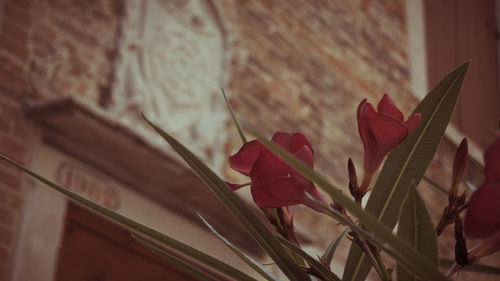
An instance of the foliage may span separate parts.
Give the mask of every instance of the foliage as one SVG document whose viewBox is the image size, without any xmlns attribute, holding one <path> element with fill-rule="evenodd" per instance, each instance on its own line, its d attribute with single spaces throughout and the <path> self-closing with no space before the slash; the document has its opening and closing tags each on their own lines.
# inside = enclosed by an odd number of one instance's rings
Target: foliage
<svg viewBox="0 0 500 281">
<path fill-rule="evenodd" d="M 230 166 L 250 178 L 250 183 L 232 184 L 224 181 L 180 142 L 143 116 L 144 120 L 169 143 L 247 230 L 254 239 L 269 255 L 289 280 L 365 280 L 372 267 L 381 280 L 447 280 L 456 271 L 469 269 L 490 274 L 499 274 L 500 269 L 476 264 L 480 257 L 500 249 L 500 228 L 498 205 L 492 203 L 487 193 L 499 193 L 498 147 L 489 150 L 485 167 L 487 180 L 472 197 L 472 213 L 467 215 L 464 234 L 461 219 L 462 212 L 468 207 L 468 193 L 458 194 L 458 188 L 465 170 L 467 143 L 461 145 L 454 163 L 452 184 L 449 189 L 437 186 L 442 191 L 449 193 L 449 202 L 438 225 L 434 226 L 427 209 L 419 194 L 417 187 L 436 152 L 455 107 L 468 65 L 467 62 L 446 76 L 422 101 L 405 123 L 402 113 L 388 95 L 384 95 L 376 109 L 364 99 L 358 109 L 358 127 L 364 149 L 363 178 L 359 185 L 355 166 L 350 158 L 348 165 L 350 198 L 313 169 L 314 151 L 307 137 L 301 133 L 277 132 L 270 142 L 253 128 L 246 126 L 246 130 L 257 138 L 251 141 L 247 140 L 232 108 L 227 102 L 243 143 L 242 149 L 230 158 Z M 180 242 L 81 197 L 1 155 L 1 159 L 17 167 L 61 193 L 102 215 L 127 227 L 138 242 L 200 280 L 218 280 L 223 276 L 236 280 L 255 280 L 254 278 L 227 264 Z M 301 249 L 293 224 L 294 205 L 303 204 L 322 214 L 336 220 L 345 227 L 320 257 L 313 257 Z M 273 281 L 278 279 L 255 260 L 240 250 L 215 230 L 213 226 L 199 214 L 206 226 L 234 253 L 265 279 Z M 454 225 L 456 242 L 454 261 L 439 259 L 437 238 L 445 227 Z M 329 268 L 339 241 L 346 235 L 352 242 L 342 278 Z M 243 200 L 237 196 L 236 190 L 250 184 L 254 200 L 274 228 L 270 230 Z M 467 234 L 483 240 L 468 253 L 466 242 Z M 397 275 L 387 265 L 380 252 L 382 251 L 397 262 Z M 388 154 L 387 158 L 378 177 L 372 187 L 372 178 Z M 373 188 L 365 208 L 360 204 L 370 188 Z M 447 276 L 438 269 L 445 264 L 450 267 Z M 325 198 L 315 187 L 322 189 L 329 197 Z M 396 235 L 392 231 L 399 222 Z M 192 260 L 202 265 L 197 267 Z"/>
</svg>

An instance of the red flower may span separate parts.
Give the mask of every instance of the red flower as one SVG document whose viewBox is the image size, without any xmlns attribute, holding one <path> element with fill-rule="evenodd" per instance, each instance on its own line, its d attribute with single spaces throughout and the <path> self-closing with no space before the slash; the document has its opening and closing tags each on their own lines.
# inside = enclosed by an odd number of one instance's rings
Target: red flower
<svg viewBox="0 0 500 281">
<path fill-rule="evenodd" d="M 500 137 L 498 137 L 493 145 L 485 152 L 485 181 L 472 195 L 469 202 L 469 207 L 466 214 L 464 223 L 465 233 L 468 238 L 486 238 L 500 231 Z"/>
<path fill-rule="evenodd" d="M 500 181 L 500 135 L 499 135 L 496 140 L 494 144 L 487 150 L 484 157 L 485 163 L 485 176 L 486 180 L 493 180 Z"/>
<path fill-rule="evenodd" d="M 304 204 L 314 209 L 319 210 L 315 203 L 306 197 L 306 192 L 316 199 L 328 204 L 324 197 L 321 195 L 311 182 L 304 178 L 272 152 L 259 142 L 256 139 L 247 143 L 235 154 L 229 158 L 229 164 L 235 170 L 252 178 L 250 183 L 240 185 L 227 183 L 234 191 L 246 185 L 252 185 L 251 190 L 254 201 L 260 208 L 270 208 L 288 206 L 299 204 Z M 273 137 L 272 141 L 288 151 L 294 156 L 302 161 L 311 168 L 313 168 L 314 153 L 311 144 L 305 135 L 301 133 L 295 133 L 291 134 L 282 132 L 276 132 Z"/>
<path fill-rule="evenodd" d="M 359 133 L 364 146 L 364 169 L 366 173 L 373 174 L 379 167 L 386 154 L 406 138 L 408 134 L 415 130 L 420 123 L 421 117 L 419 113 L 411 115 L 405 123 L 403 115 L 388 95 L 385 94 L 377 106 L 378 113 L 373 106 L 364 99 L 360 104 L 357 111 L 358 127 Z"/>
</svg>

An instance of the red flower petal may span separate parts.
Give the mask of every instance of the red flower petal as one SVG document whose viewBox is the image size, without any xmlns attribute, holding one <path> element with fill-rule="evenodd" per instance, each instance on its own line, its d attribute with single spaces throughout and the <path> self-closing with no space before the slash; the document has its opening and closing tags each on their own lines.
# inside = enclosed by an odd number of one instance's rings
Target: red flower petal
<svg viewBox="0 0 500 281">
<path fill-rule="evenodd" d="M 243 147 L 235 154 L 229 157 L 229 163 L 232 168 L 237 171 L 243 174 L 248 176 L 256 160 L 262 151 L 266 149 L 261 143 L 256 140 L 253 140 L 243 145 Z"/>
<path fill-rule="evenodd" d="M 382 115 L 378 115 L 373 118 L 369 119 L 369 124 L 372 131 L 375 137 L 377 144 L 377 150 L 385 152 L 390 150 L 399 144 L 407 135 L 407 127 L 401 122 L 391 117 Z"/>
<path fill-rule="evenodd" d="M 396 106 L 388 94 L 384 94 L 377 107 L 377 110 L 379 114 L 387 115 L 392 117 L 400 121 L 400 122 L 404 122 L 404 117 L 402 113 Z"/>
<path fill-rule="evenodd" d="M 278 207 L 285 207 L 303 203 L 318 210 L 317 204 L 311 201 L 305 194 L 306 191 L 318 200 L 322 201 L 326 204 L 328 203 L 324 198 L 316 189 L 312 183 L 306 180 L 282 160 L 272 152 L 255 140 L 244 145 L 239 152 L 230 157 L 230 164 L 232 168 L 251 177 L 252 185 L 251 189 L 253 198 L 256 204 L 263 208 Z M 276 132 L 273 136 L 272 141 L 292 154 L 311 168 L 313 168 L 314 157 L 312 147 L 310 142 L 305 135 L 299 132 L 291 134 L 283 132 Z M 237 184 L 227 183 L 234 191 L 250 183 L 239 185 Z"/>
<path fill-rule="evenodd" d="M 388 95 L 386 93 L 377 106 L 378 112 L 373 108 L 373 106 L 364 99 L 358 107 L 357 115 L 359 132 L 364 148 L 364 170 L 368 173 L 373 173 L 378 169 L 386 154 L 407 137 L 408 133 L 416 129 L 421 120 L 421 114 L 415 114 L 409 118 L 407 122 L 403 123 L 404 119 L 403 115 Z"/>
<path fill-rule="evenodd" d="M 306 197 L 306 192 L 321 201 L 326 202 L 322 195 L 318 192 L 312 183 L 299 176 L 293 176 L 291 177 L 279 177 L 267 184 L 254 184 L 252 187 L 252 193 L 254 200 L 259 207 L 264 208 L 269 208 L 294 205 L 299 204 L 305 204 L 318 210 L 317 206 Z"/>
<path fill-rule="evenodd" d="M 251 171 L 249 175 L 254 185 L 264 182 L 266 183 L 277 177 L 285 177 L 289 175 L 290 167 L 277 156 L 269 150 L 263 150 L 255 162 Z"/>
<path fill-rule="evenodd" d="M 288 150 L 293 154 L 297 154 L 295 153 L 304 147 L 308 147 L 313 157 L 314 153 L 313 148 L 310 142 L 306 136 L 302 133 L 298 132 L 297 133 L 293 133 L 291 136 L 290 144 Z"/>
<path fill-rule="evenodd" d="M 297 178 L 287 177 L 278 177 L 271 182 L 254 184 L 251 189 L 253 198 L 257 205 L 262 208 L 270 208 L 300 204 L 304 202 L 306 197 L 304 191 L 307 185 L 307 184 L 304 180 L 298 181 Z"/>
<path fill-rule="evenodd" d="M 293 155 L 307 165 L 312 169 L 314 164 L 314 159 L 313 154 L 311 150 L 308 146 L 304 146 Z"/>
<path fill-rule="evenodd" d="M 321 193 L 315 188 L 311 190 L 306 191 L 313 197 L 313 198 L 321 202 L 327 206 L 330 204 L 328 202 Z M 312 201 L 308 198 L 307 197 L 307 201 L 302 204 L 304 204 L 317 211 L 321 213 L 322 209 L 317 203 Z"/>
<path fill-rule="evenodd" d="M 282 132 L 277 132 L 273 135 L 272 140 L 272 142 L 276 143 L 284 149 L 288 151 L 289 151 L 290 144 L 291 140 L 292 137 L 290 133 Z"/>
<path fill-rule="evenodd" d="M 358 107 L 357 116 L 358 126 L 358 130 L 362 141 L 365 146 L 365 152 L 368 145 L 371 148 L 376 149 L 375 143 L 373 139 L 373 134 L 369 128 L 368 119 L 370 117 L 374 117 L 376 114 L 375 110 L 371 104 L 366 102 L 365 98 Z"/>
<path fill-rule="evenodd" d="M 362 114 L 364 110 L 364 108 L 367 102 L 367 98 L 363 99 L 359 105 L 357 110 L 357 114 L 358 130 L 361 138 L 364 143 L 365 136 L 364 136 L 366 129 L 366 117 Z"/>
<path fill-rule="evenodd" d="M 498 137 L 495 141 L 489 148 L 486 152 L 485 155 L 485 176 L 487 180 L 500 180 L 500 137 Z"/>
<path fill-rule="evenodd" d="M 242 187 L 247 186 L 253 184 L 250 182 L 242 184 L 235 184 L 225 181 L 226 184 L 234 191 L 235 191 L 241 188 Z"/>
<path fill-rule="evenodd" d="M 406 123 L 406 124 L 408 128 L 408 134 L 412 133 L 418 126 L 420 124 L 421 120 L 421 115 L 420 113 L 416 113 L 409 117 Z"/>
<path fill-rule="evenodd" d="M 488 237 L 486 237 L 480 241 L 470 250 L 468 254 L 469 260 L 474 261 L 476 261 L 482 257 L 486 255 L 488 255 L 500 250 L 500 231 L 499 231 L 495 233 L 494 233 Z"/>
<path fill-rule="evenodd" d="M 469 207 L 465 216 L 464 227 L 465 233 L 468 238 L 481 238 L 489 236 L 500 230 L 500 181 L 491 181 L 485 183 L 476 191 L 472 195 L 469 202 Z"/>
</svg>

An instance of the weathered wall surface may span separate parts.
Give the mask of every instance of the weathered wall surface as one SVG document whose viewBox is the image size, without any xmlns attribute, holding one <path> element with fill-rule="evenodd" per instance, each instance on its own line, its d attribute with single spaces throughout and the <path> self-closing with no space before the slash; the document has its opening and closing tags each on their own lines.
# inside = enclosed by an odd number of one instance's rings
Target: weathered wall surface
<svg viewBox="0 0 500 281">
<path fill-rule="evenodd" d="M 29 95 L 38 99 L 47 99 L 71 95 L 78 95 L 95 103 L 99 102 L 106 97 L 110 81 L 115 44 L 115 38 L 120 18 L 120 6 L 119 1 L 30 1 L 31 7 L 22 9 L 30 13 L 31 27 L 24 31 L 28 36 L 28 43 L 25 47 L 27 52 L 24 56 L 28 59 L 27 77 L 29 86 Z"/>
<path fill-rule="evenodd" d="M 0 2 L 0 142 L 2 153 L 26 166 L 30 166 L 30 143 L 38 141 L 37 129 L 25 118 L 21 103 L 26 99 L 47 99 L 69 95 L 78 95 L 98 104 L 100 96 L 106 91 L 112 58 L 116 25 L 119 19 L 117 12 L 117 1 L 52 1 L 6 0 Z M 9 280 L 13 263 L 23 205 L 23 197 L 26 187 L 26 178 L 16 169 L 0 162 L 0 280 Z"/>
<path fill-rule="evenodd" d="M 151 1 L 149 18 L 143 14 L 140 1 L 71 1 L 3 0 L 0 6 L 0 151 L 28 166 L 30 162 L 30 141 L 38 137 L 36 128 L 23 117 L 21 105 L 24 99 L 47 100 L 70 95 L 77 96 L 145 136 L 153 136 L 151 132 L 138 123 L 137 112 L 144 111 L 181 139 L 228 178 L 235 180 L 239 179 L 223 160 L 238 149 L 241 143 L 219 93 L 219 88 L 224 86 L 239 117 L 268 135 L 277 130 L 305 132 L 315 147 L 317 168 L 344 188 L 347 182 L 346 161 L 351 156 L 359 169 L 362 162 L 362 145 L 357 133 L 356 108 L 364 97 L 376 104 L 383 93 L 389 93 L 407 115 L 417 103 L 409 91 L 409 84 L 405 4 L 403 0 L 343 1 L 240 1 L 236 0 L 206 1 Z M 13 257 L 23 203 L 24 179 L 19 172 L 0 163 L 0 280 L 7 280 Z M 308 237 L 323 248 L 338 230 L 333 223 L 300 208 L 296 218 L 303 227 L 318 229 L 320 234 Z M 448 144 L 443 161 L 434 168 L 451 167 L 452 144 Z M 440 207 L 439 196 L 430 191 L 424 196 Z M 438 171 L 434 176 L 444 184 L 449 180 Z M 434 207 L 433 215 L 436 220 L 442 210 Z M 158 25 L 165 17 L 166 27 Z"/>
<path fill-rule="evenodd" d="M 243 119 L 268 134 L 278 130 L 299 130 L 309 136 L 315 148 L 318 152 L 316 162 L 320 169 L 340 182 L 346 182 L 345 166 L 349 155 L 357 162 L 361 160 L 361 143 L 357 141 L 356 109 L 360 101 L 366 97 L 373 103 L 377 103 L 383 93 L 389 93 L 407 113 L 415 104 L 409 91 L 404 6 L 403 1 L 298 1 L 280 2 L 258 1 L 228 1 L 219 4 L 227 23 L 234 55 L 231 64 L 230 92 L 234 106 Z M 233 133 L 232 147 L 239 145 Z"/>
</svg>

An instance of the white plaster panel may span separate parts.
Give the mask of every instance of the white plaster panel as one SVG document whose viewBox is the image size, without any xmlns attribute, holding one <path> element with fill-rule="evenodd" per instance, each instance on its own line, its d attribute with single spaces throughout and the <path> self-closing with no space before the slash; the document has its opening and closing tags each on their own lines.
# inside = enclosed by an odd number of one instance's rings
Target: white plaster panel
<svg viewBox="0 0 500 281">
<path fill-rule="evenodd" d="M 177 1 L 152 0 L 148 1 L 127 1 L 126 14 L 122 31 L 120 58 L 117 64 L 116 84 L 113 90 L 113 103 L 111 111 L 118 119 L 130 125 L 139 133 L 145 135 L 158 145 L 165 143 L 143 123 L 138 114 L 142 112 L 172 134 L 220 172 L 225 159 L 224 147 L 227 137 L 225 126 L 230 118 L 221 95 L 221 89 L 224 85 L 223 76 L 225 56 L 223 32 L 208 2 L 203 0 Z"/>
</svg>

